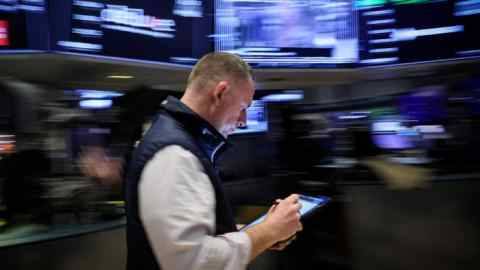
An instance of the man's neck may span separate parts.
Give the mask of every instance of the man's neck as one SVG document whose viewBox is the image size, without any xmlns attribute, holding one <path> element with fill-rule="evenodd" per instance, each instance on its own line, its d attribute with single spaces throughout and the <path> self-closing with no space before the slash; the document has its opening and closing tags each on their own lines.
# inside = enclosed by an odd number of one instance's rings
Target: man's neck
<svg viewBox="0 0 480 270">
<path fill-rule="evenodd" d="M 190 92 L 189 94 L 187 89 L 185 94 L 184 94 L 180 100 L 181 102 L 202 118 L 208 122 L 213 126 L 215 126 L 214 125 L 211 120 L 210 113 L 209 115 L 208 108 L 210 106 L 205 106 L 206 103 L 201 100 L 204 97 L 194 97 Z"/>
</svg>

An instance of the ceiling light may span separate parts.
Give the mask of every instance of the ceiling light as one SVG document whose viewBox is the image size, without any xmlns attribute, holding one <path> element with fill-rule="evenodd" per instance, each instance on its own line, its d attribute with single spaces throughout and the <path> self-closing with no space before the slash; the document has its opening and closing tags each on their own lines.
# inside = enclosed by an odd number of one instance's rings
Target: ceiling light
<svg viewBox="0 0 480 270">
<path fill-rule="evenodd" d="M 107 76 L 107 78 L 112 79 L 133 79 L 134 77 L 135 76 L 127 75 L 111 75 Z"/>
</svg>

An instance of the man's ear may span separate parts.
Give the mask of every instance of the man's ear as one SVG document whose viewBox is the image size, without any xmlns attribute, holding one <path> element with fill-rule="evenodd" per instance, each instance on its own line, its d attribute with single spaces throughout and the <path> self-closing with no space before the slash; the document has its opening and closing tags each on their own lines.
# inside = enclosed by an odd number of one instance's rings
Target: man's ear
<svg viewBox="0 0 480 270">
<path fill-rule="evenodd" d="M 229 83 L 226 81 L 220 81 L 220 82 L 216 84 L 215 88 L 213 90 L 212 95 L 214 100 L 214 104 L 217 105 L 219 105 L 224 97 L 224 95 L 227 91 L 229 88 Z"/>
</svg>

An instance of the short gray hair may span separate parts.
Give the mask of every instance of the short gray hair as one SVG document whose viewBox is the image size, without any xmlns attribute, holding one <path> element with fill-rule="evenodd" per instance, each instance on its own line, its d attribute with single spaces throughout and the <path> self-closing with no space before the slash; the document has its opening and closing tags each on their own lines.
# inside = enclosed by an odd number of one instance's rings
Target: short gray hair
<svg viewBox="0 0 480 270">
<path fill-rule="evenodd" d="M 252 70 L 248 64 L 238 56 L 233 54 L 220 52 L 206 54 L 199 60 L 192 70 L 188 78 L 187 84 L 187 88 L 192 86 L 195 82 L 195 88 L 200 89 L 204 87 L 210 82 L 216 83 L 225 80 L 232 80 L 236 81 L 252 79 Z"/>
</svg>

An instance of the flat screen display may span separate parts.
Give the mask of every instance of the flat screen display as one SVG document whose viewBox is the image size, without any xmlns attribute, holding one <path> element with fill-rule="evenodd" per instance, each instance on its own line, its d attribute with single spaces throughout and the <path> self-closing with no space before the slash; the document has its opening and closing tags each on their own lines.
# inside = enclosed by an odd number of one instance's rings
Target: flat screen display
<svg viewBox="0 0 480 270">
<path fill-rule="evenodd" d="M 48 26 L 47 5 L 46 0 L 0 0 L 0 53 L 22 52 L 33 51 L 44 51 L 48 50 L 48 39 L 46 34 L 49 30 Z"/>
<path fill-rule="evenodd" d="M 375 65 L 387 65 L 480 57 L 480 41 L 477 37 L 477 27 L 480 21 L 480 5 L 478 0 L 257 0 L 217 0 L 211 1 L 189 0 L 72 0 L 58 1 L 36 0 L 0 0 L 0 52 L 53 51 L 187 65 L 193 65 L 204 54 L 214 51 L 223 51 L 238 54 L 255 68 L 343 68 L 350 68 Z"/>
<path fill-rule="evenodd" d="M 447 59 L 473 57 L 480 56 L 480 42 L 477 36 L 477 27 L 480 20 L 480 4 L 475 0 L 356 0 L 355 7 L 359 12 L 359 44 L 360 66 L 393 64 L 440 60 Z"/>
<path fill-rule="evenodd" d="M 233 134 L 255 133 L 258 132 L 266 132 L 268 129 L 268 123 L 266 115 L 266 110 L 264 101 L 260 100 L 254 100 L 250 106 L 247 110 L 247 121 L 246 126 L 237 129 Z"/>
<path fill-rule="evenodd" d="M 190 65 L 203 55 L 213 50 L 211 40 L 208 36 L 211 34 L 211 23 L 212 5 L 209 1 L 185 0 L 107 0 L 103 1 L 95 0 L 89 1 L 74 0 L 70 1 L 59 1 L 51 4 L 53 16 L 52 21 L 53 35 L 53 50 L 124 58 L 160 62 L 164 62 Z"/>
<path fill-rule="evenodd" d="M 335 67 L 342 64 L 347 65 L 357 62 L 358 56 L 358 47 L 356 23 L 356 13 L 350 0 L 331 1 L 327 0 L 315 0 L 311 1 L 295 0 L 276 1 L 266 0 L 215 0 L 215 50 L 235 53 L 241 56 L 254 66 L 263 67 L 307 67 L 320 66 Z"/>
<path fill-rule="evenodd" d="M 387 150 L 401 150 L 410 149 L 415 147 L 414 139 L 418 135 L 416 131 L 405 126 L 403 121 L 399 120 L 386 120 L 384 121 L 379 121 L 373 122 L 372 127 L 372 139 L 375 145 L 380 148 Z"/>
</svg>

